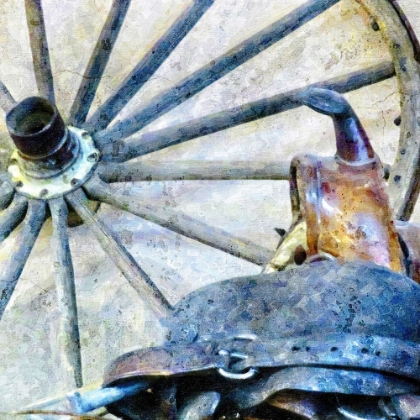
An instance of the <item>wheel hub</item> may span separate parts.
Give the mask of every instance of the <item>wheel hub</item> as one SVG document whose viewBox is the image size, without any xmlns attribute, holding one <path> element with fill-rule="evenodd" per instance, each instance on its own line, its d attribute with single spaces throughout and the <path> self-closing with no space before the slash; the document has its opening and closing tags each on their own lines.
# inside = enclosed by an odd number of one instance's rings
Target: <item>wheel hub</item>
<svg viewBox="0 0 420 420">
<path fill-rule="evenodd" d="M 78 188 L 92 175 L 99 160 L 100 154 L 88 132 L 74 127 L 66 126 L 56 107 L 46 100 L 38 97 L 30 97 L 17 104 L 7 115 L 6 120 L 8 130 L 17 148 L 12 155 L 8 170 L 17 191 L 28 197 L 38 199 L 50 199 L 58 197 Z"/>
</svg>

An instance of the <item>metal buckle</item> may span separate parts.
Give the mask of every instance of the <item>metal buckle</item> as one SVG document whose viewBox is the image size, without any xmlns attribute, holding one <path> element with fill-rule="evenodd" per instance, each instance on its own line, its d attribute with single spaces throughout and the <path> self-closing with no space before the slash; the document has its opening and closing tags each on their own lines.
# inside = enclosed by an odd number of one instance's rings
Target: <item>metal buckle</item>
<svg viewBox="0 0 420 420">
<path fill-rule="evenodd" d="M 254 377 L 258 372 L 258 368 L 251 367 L 246 370 L 242 372 L 237 372 L 221 368 L 217 370 L 219 374 L 223 377 L 227 379 L 234 380 L 248 380 Z M 225 358 L 226 366 L 230 366 L 234 362 L 247 359 L 249 356 L 241 352 L 234 351 L 232 352 L 226 349 L 222 349 L 217 353 Z M 234 340 L 255 341 L 258 337 L 254 334 L 248 333 L 239 334 L 234 337 Z"/>
<path fill-rule="evenodd" d="M 253 367 L 249 368 L 249 369 L 242 373 L 236 373 L 228 371 L 222 368 L 218 368 L 218 373 L 223 377 L 227 379 L 234 380 L 247 380 L 252 378 L 258 373 L 258 369 Z"/>
</svg>

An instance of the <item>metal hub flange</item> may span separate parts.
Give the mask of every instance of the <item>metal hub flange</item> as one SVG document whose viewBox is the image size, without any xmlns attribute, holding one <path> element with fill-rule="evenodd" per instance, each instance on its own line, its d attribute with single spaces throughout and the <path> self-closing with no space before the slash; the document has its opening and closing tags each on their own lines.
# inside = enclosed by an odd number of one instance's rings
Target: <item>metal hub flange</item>
<svg viewBox="0 0 420 420">
<path fill-rule="evenodd" d="M 37 199 L 50 199 L 61 196 L 78 188 L 86 181 L 93 172 L 99 160 L 100 154 L 88 132 L 74 127 L 66 127 L 56 107 L 43 98 L 32 97 L 26 99 L 15 106 L 8 114 L 6 119 L 9 132 L 17 148 L 12 155 L 8 170 L 17 191 L 26 196 Z"/>
</svg>

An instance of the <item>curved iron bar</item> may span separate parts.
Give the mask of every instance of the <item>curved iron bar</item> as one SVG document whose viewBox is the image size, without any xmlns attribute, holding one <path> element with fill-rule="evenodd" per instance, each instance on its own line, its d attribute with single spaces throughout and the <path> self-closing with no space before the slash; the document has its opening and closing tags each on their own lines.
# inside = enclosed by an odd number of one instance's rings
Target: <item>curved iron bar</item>
<svg viewBox="0 0 420 420">
<path fill-rule="evenodd" d="M 48 201 L 52 219 L 53 233 L 52 237 L 55 253 L 54 266 L 56 277 L 56 284 L 58 303 L 60 309 L 61 317 L 60 321 L 61 337 L 60 342 L 64 351 L 64 365 L 71 371 L 76 387 L 79 388 L 83 386 L 82 367 L 82 361 L 80 347 L 80 341 L 78 321 L 78 316 L 73 266 L 69 245 L 69 241 L 67 229 L 68 209 L 66 202 L 62 197 Z"/>
<path fill-rule="evenodd" d="M 247 161 L 144 161 L 120 164 L 103 164 L 98 169 L 101 179 L 108 183 L 117 182 L 150 181 L 185 180 L 243 180 L 247 179 L 252 180 L 289 180 L 290 162 L 269 162 Z"/>
<path fill-rule="evenodd" d="M 17 236 L 13 252 L 10 258 L 4 266 L 0 282 L 0 318 L 1 318 L 14 290 L 18 280 L 22 272 L 45 220 L 46 216 L 46 203 L 41 200 L 30 200 L 28 204 L 28 209 L 23 226 Z"/>
<path fill-rule="evenodd" d="M 153 46 L 145 55 L 125 79 L 117 91 L 113 94 L 97 109 L 84 126 L 88 130 L 99 131 L 105 129 L 116 116 L 150 78 L 200 19 L 212 4 L 215 0 L 195 0 L 192 4 L 185 9 L 167 31 Z"/>
<path fill-rule="evenodd" d="M 70 111 L 69 120 L 70 125 L 80 126 L 85 120 L 94 98 L 96 91 L 106 67 L 113 49 L 130 4 L 131 0 L 114 0 L 111 9 L 103 26 L 102 30 L 87 66 L 80 85 Z"/>
<path fill-rule="evenodd" d="M 279 113 L 300 107 L 300 102 L 295 99 L 296 95 L 310 88 L 319 87 L 334 90 L 340 93 L 344 93 L 356 90 L 369 85 L 378 83 L 395 75 L 393 62 L 384 62 L 365 69 L 293 90 L 236 107 L 192 120 L 173 126 L 142 134 L 137 138 L 115 142 L 104 145 L 103 150 L 103 161 L 122 162 L 203 136 Z"/>
<path fill-rule="evenodd" d="M 110 142 L 115 142 L 130 136 L 165 113 L 182 103 L 236 68 L 308 22 L 338 2 L 340 0 L 311 0 L 241 43 L 225 54 L 217 58 L 184 79 L 176 86 L 167 90 L 156 97 L 133 115 L 118 123 L 110 129 L 101 131 L 94 135 L 95 143 L 100 147 Z"/>
<path fill-rule="evenodd" d="M 3 110 L 7 114 L 10 110 L 16 103 L 15 99 L 13 97 L 10 92 L 2 81 L 0 81 L 0 106 Z"/>
<path fill-rule="evenodd" d="M 418 59 L 419 55 L 418 42 L 411 31 L 406 18 L 397 5 L 397 0 L 357 0 L 369 13 L 376 22 L 380 30 L 384 31 L 386 40 L 395 66 L 397 78 L 401 111 L 400 136 L 397 156 L 390 170 L 387 189 L 390 199 L 391 206 L 394 210 L 395 217 L 400 220 L 409 220 L 412 213 L 420 191 L 420 162 L 419 143 L 416 139 L 420 137 L 420 126 L 417 120 L 420 107 L 420 76 Z"/>
<path fill-rule="evenodd" d="M 28 200 L 22 195 L 16 194 L 14 197 L 12 202 L 9 207 L 1 213 L 0 222 L 0 242 L 4 241 L 10 234 L 22 221 L 25 215 L 27 208 L 28 204 Z"/>
<path fill-rule="evenodd" d="M 145 272 L 138 265 L 134 259 L 123 246 L 117 238 L 99 218 L 99 217 L 88 208 L 88 199 L 82 190 L 78 189 L 65 196 L 66 201 L 70 204 L 86 225 L 94 235 L 103 249 L 112 260 L 142 299 L 147 299 L 147 301 L 159 316 L 167 316 L 172 311 L 172 307 L 165 297 Z"/>
<path fill-rule="evenodd" d="M 47 99 L 54 104 L 55 102 L 54 86 L 52 73 L 44 18 L 41 0 L 25 0 L 26 15 L 33 60 L 34 71 L 39 94 Z"/>
<path fill-rule="evenodd" d="M 234 256 L 248 261 L 258 265 L 264 265 L 272 258 L 274 251 L 265 248 L 246 239 L 235 237 L 220 229 L 212 227 L 187 215 L 180 211 L 169 207 L 163 208 L 154 205 L 149 201 L 142 199 L 140 194 L 135 193 L 135 187 L 132 187 L 132 194 L 126 195 L 120 192 L 117 188 L 113 188 L 109 185 L 101 181 L 98 176 L 94 176 L 85 183 L 84 187 L 88 195 L 91 199 L 100 201 L 129 212 L 163 227 Z"/>
</svg>

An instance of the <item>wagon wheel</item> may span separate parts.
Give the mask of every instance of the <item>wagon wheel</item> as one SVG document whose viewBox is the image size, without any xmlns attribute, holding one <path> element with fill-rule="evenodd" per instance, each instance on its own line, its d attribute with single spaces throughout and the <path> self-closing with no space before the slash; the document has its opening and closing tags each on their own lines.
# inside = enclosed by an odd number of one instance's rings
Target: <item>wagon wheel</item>
<svg viewBox="0 0 420 420">
<path fill-rule="evenodd" d="M 165 153 L 175 156 L 194 139 L 247 123 L 267 121 L 268 117 L 282 119 L 281 114 L 300 107 L 293 97 L 310 85 L 322 86 L 344 93 L 355 91 L 391 79 L 391 84 L 380 89 L 393 89 L 390 96 L 395 94 L 394 76 L 398 84 L 401 117 L 395 121 L 401 128 L 397 155 L 389 176 L 389 194 L 397 217 L 406 220 L 411 214 L 418 192 L 417 180 L 419 87 L 418 50 L 411 28 L 396 3 L 390 0 L 309 0 L 280 13 L 280 18 L 209 61 L 179 81 L 149 98 L 148 83 L 182 42 L 218 6 L 211 0 L 197 0 L 177 11 L 173 20 L 126 76 L 117 88 L 97 100 L 97 107 L 92 107 L 99 84 L 104 74 L 126 16 L 130 16 L 130 0 L 114 0 L 73 101 L 57 90 L 53 80 L 51 46 L 56 40 L 48 37 L 48 19 L 39 0 L 25 0 L 25 7 L 35 78 L 39 96 L 48 100 L 32 99 L 16 103 L 29 95 L 21 92 L 15 99 L 5 85 L 13 86 L 13 78 L 5 76 L 0 86 L 0 104 L 7 115 L 7 128 L 19 152 L 14 151 L 8 172 L 2 174 L 0 233 L 6 249 L 11 247 L 5 239 L 15 230 L 9 258 L 2 262 L 0 313 L 4 312 L 46 219 L 51 215 L 56 285 L 61 315 L 61 345 L 65 355 L 65 364 L 78 387 L 83 383 L 74 273 L 67 223 L 69 210 L 76 213 L 85 224 L 78 229 L 91 232 L 105 252 L 140 296 L 161 316 L 170 313 L 172 307 L 168 297 L 158 289 L 153 273 L 147 275 L 140 258 L 134 258 L 111 225 L 91 204 L 91 200 L 121 209 L 186 237 L 257 265 L 267 264 L 274 250 L 207 224 L 168 205 L 161 207 L 139 187 L 112 183 L 187 180 L 284 180 L 288 179 L 288 161 L 212 161 L 178 159 L 172 163 L 165 159 Z M 283 89 L 277 94 L 231 107 L 222 106 L 222 111 L 194 118 L 194 96 L 222 79 L 229 88 L 226 76 L 242 65 L 280 44 L 279 52 L 292 61 L 295 44 L 283 43 L 296 36 L 302 41 L 307 27 L 320 31 L 320 21 L 336 16 L 335 24 L 351 25 L 345 16 L 360 15 L 360 32 L 378 47 L 381 55 L 368 66 L 315 81 L 306 75 L 303 86 Z M 62 123 L 57 109 L 70 109 L 62 113 L 67 129 Z M 161 162 L 140 157 L 157 155 Z M 54 106 L 59 94 L 66 100 Z M 390 56 L 384 60 L 385 48 L 389 48 Z M 169 116 L 170 124 L 165 125 L 164 114 Z M 282 142 L 282 136 L 277 134 L 276 145 Z M 45 2 L 44 9 L 51 8 L 53 4 Z M 250 266 L 244 266 L 243 273 L 249 273 Z M 124 115 L 126 105 L 132 111 Z M 334 55 L 328 66 L 334 66 Z"/>
</svg>

